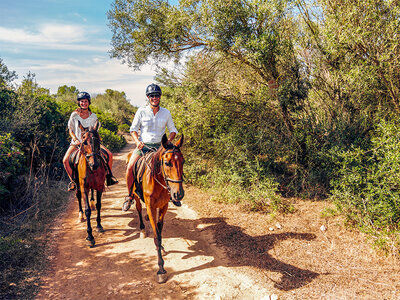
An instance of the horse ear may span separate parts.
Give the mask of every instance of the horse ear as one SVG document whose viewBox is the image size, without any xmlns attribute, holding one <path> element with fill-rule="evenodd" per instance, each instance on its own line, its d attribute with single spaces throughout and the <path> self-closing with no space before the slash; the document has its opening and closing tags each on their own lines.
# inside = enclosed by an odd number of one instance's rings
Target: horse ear
<svg viewBox="0 0 400 300">
<path fill-rule="evenodd" d="M 182 145 L 184 140 L 184 136 L 183 133 L 175 145 L 176 147 L 180 148 Z"/>
<path fill-rule="evenodd" d="M 164 134 L 162 138 L 162 146 L 165 148 L 163 149 L 167 149 L 168 145 L 168 139 L 166 134 L 164 132 Z"/>
<path fill-rule="evenodd" d="M 96 120 L 96 122 L 92 129 L 96 131 L 98 131 L 100 125 L 99 120 Z"/>
</svg>

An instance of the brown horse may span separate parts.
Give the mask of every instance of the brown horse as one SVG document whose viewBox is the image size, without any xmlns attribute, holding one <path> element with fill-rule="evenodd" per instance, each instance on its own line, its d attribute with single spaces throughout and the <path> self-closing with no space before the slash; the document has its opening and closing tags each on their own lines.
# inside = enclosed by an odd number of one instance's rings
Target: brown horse
<svg viewBox="0 0 400 300">
<path fill-rule="evenodd" d="M 106 173 L 106 162 L 101 158 L 100 138 L 98 132 L 99 123 L 98 120 L 93 128 L 85 128 L 79 123 L 82 134 L 81 138 L 82 142 L 79 149 L 80 155 L 76 170 L 77 174 L 76 179 L 77 187 L 76 196 L 78 200 L 80 217 L 83 213 L 81 200 L 82 196 L 85 204 L 85 213 L 87 224 L 87 231 L 88 235 L 86 239 L 92 248 L 95 244 L 95 240 L 92 234 L 92 229 L 90 220 L 92 207 L 89 203 L 89 191 L 92 190 L 92 198 L 93 196 L 93 190 L 96 190 L 97 230 L 99 232 L 104 232 L 101 222 L 100 214 L 101 208 L 101 199 L 104 188 Z"/>
<path fill-rule="evenodd" d="M 180 206 L 180 201 L 184 197 L 183 180 L 183 167 L 184 159 L 180 149 L 183 142 L 183 134 L 176 144 L 169 143 L 165 133 L 162 140 L 162 146 L 155 152 L 149 153 L 147 157 L 143 156 L 138 160 L 137 164 L 145 164 L 143 174 L 138 174 L 137 169 L 139 168 L 134 168 L 134 184 L 133 188 L 135 200 L 140 222 L 141 236 L 145 236 L 145 227 L 142 217 L 142 207 L 140 199 L 145 203 L 148 217 L 152 227 L 154 235 L 154 241 L 158 256 L 158 264 L 159 268 L 157 275 L 159 284 L 167 281 L 167 273 L 164 268 L 164 261 L 162 257 L 162 251 L 164 251 L 162 244 L 162 233 L 164 218 L 167 211 L 170 198 L 175 205 Z"/>
</svg>

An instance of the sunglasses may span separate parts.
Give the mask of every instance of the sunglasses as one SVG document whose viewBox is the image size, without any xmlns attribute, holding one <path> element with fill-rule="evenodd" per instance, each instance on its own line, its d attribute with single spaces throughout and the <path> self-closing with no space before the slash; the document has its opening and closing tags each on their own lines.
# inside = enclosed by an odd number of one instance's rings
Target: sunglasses
<svg viewBox="0 0 400 300">
<path fill-rule="evenodd" d="M 151 94 L 147 97 L 152 98 L 160 98 L 160 94 Z"/>
</svg>

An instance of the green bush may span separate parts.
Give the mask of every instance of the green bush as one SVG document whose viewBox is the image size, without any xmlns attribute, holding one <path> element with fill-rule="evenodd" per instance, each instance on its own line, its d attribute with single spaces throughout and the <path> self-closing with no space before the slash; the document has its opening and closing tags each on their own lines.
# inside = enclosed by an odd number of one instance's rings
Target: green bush
<svg viewBox="0 0 400 300">
<path fill-rule="evenodd" d="M 129 133 L 130 131 L 130 126 L 127 124 L 120 124 L 118 127 L 118 131 L 122 133 Z"/>
<path fill-rule="evenodd" d="M 381 241 L 385 240 L 389 241 L 391 236 L 399 232 L 400 228 L 399 224 L 400 220 L 400 121 L 394 122 L 382 122 L 377 126 L 374 137 L 371 140 L 371 145 L 367 150 L 360 147 L 355 147 L 351 150 L 338 153 L 338 159 L 337 163 L 340 167 L 339 178 L 332 181 L 333 190 L 332 197 L 340 211 L 344 213 L 348 220 L 357 226 L 362 230 L 374 236 L 382 248 L 390 244 Z M 399 241 L 396 246 L 400 246 Z"/>
<path fill-rule="evenodd" d="M 112 152 L 120 150 L 121 148 L 125 146 L 127 142 L 123 136 L 118 135 L 115 133 L 105 128 L 100 127 L 102 128 L 99 129 L 99 133 L 102 139 L 102 142 L 106 148 L 107 147 Z"/>
<path fill-rule="evenodd" d="M 25 157 L 21 149 L 21 145 L 9 134 L 0 135 L 0 198 L 3 200 L 0 202 L 0 206 L 4 205 L 3 201 L 8 198 L 10 190 L 10 186 L 9 186 L 11 178 L 22 174 L 26 171 L 26 168 L 24 167 Z"/>
</svg>

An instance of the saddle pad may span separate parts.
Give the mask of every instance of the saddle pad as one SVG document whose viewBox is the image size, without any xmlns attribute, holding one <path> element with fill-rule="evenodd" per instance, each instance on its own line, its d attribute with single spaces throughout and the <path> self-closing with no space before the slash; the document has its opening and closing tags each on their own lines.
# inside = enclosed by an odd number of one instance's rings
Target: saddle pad
<svg viewBox="0 0 400 300">
<path fill-rule="evenodd" d="M 136 162 L 133 170 L 133 174 L 135 179 L 138 183 L 141 183 L 142 181 L 143 175 L 146 168 L 148 165 L 150 168 L 150 163 L 155 152 L 147 152 L 145 155 L 140 157 Z"/>
</svg>

